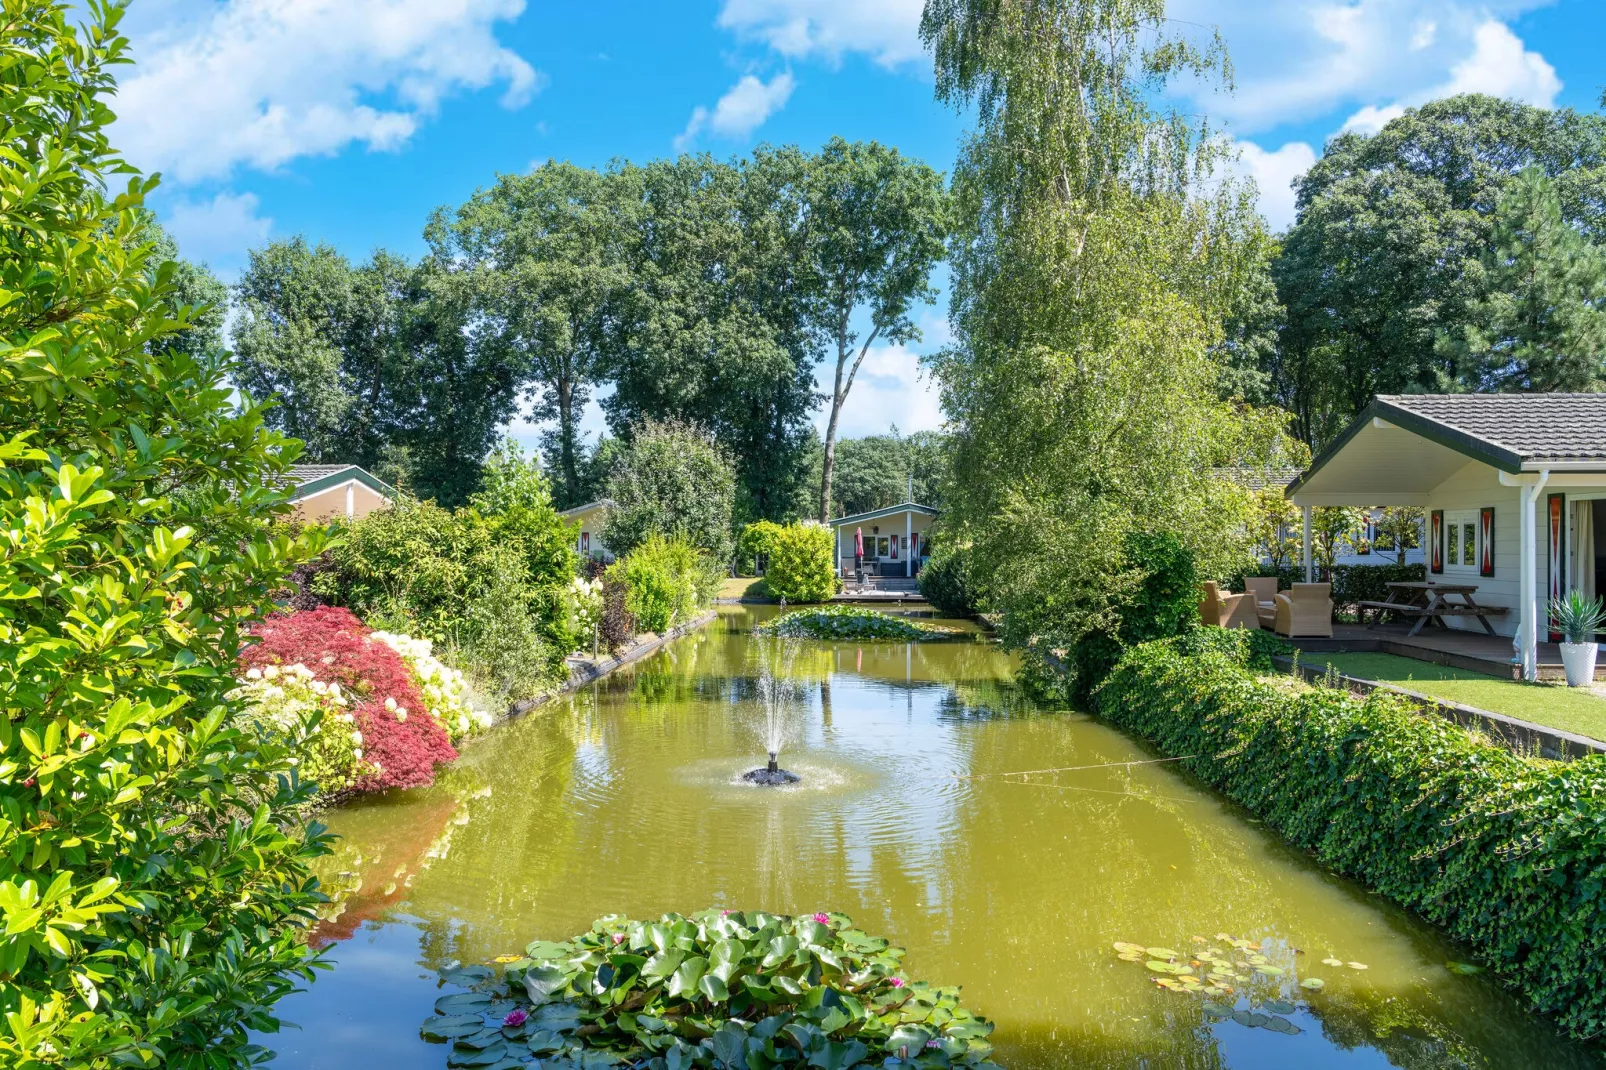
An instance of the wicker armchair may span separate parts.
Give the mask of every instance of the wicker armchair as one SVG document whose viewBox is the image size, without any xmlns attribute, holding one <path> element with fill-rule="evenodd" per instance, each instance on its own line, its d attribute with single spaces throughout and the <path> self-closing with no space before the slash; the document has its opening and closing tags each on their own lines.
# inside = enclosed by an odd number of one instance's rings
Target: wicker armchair
<svg viewBox="0 0 1606 1070">
<path fill-rule="evenodd" d="M 1249 577 L 1244 580 L 1246 592 L 1253 596 L 1260 628 L 1270 629 L 1274 628 L 1276 612 L 1277 579 L 1273 577 Z"/>
<path fill-rule="evenodd" d="M 1252 595 L 1222 592 L 1215 581 L 1206 581 L 1202 586 L 1199 607 L 1202 624 L 1227 628 L 1259 628 L 1259 623 Z"/>
<path fill-rule="evenodd" d="M 1331 583 L 1294 583 L 1289 591 L 1275 596 L 1275 632 L 1286 637 L 1332 637 Z"/>
</svg>

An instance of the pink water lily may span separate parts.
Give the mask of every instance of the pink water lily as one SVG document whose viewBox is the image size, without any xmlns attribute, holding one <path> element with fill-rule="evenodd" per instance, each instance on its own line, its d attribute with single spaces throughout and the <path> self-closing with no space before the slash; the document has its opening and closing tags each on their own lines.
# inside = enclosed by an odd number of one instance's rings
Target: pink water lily
<svg viewBox="0 0 1606 1070">
<path fill-rule="evenodd" d="M 502 1022 L 502 1026 L 514 1028 L 521 1026 L 528 1020 L 528 1015 L 526 1011 L 522 1009 L 515 1009 L 506 1015 Z"/>
<path fill-rule="evenodd" d="M 813 915 L 813 920 L 817 923 L 823 925 L 828 925 L 830 922 L 830 918 L 828 914 L 823 912 L 818 912 Z"/>
<path fill-rule="evenodd" d="M 612 940 L 613 944 L 618 945 L 624 943 L 626 939 L 625 935 L 621 933 L 616 933 L 612 935 Z"/>
<path fill-rule="evenodd" d="M 890 977 L 887 984 L 896 989 L 904 987 L 905 981 L 898 977 Z"/>
</svg>

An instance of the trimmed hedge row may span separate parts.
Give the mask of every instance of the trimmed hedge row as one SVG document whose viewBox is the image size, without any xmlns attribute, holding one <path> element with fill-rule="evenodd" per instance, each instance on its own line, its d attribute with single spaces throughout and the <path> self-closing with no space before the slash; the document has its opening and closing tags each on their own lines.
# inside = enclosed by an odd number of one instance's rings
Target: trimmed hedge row
<svg viewBox="0 0 1606 1070">
<path fill-rule="evenodd" d="M 1423 716 L 1406 700 L 1377 692 L 1363 699 L 1332 688 L 1288 689 L 1257 678 L 1246 664 L 1247 655 L 1264 653 L 1217 629 L 1201 629 L 1178 639 L 1146 644 L 1129 651 L 1095 696 L 1099 715 L 1155 742 L 1172 755 L 1198 755 L 1183 763 L 1317 858 L 1443 927 L 1517 991 L 1534 1009 L 1553 1016 L 1574 1036 L 1595 1037 L 1606 1028 L 1606 915 L 1601 896 L 1606 876 L 1606 755 L 1563 764 L 1519 757 L 1437 717 Z"/>
</svg>

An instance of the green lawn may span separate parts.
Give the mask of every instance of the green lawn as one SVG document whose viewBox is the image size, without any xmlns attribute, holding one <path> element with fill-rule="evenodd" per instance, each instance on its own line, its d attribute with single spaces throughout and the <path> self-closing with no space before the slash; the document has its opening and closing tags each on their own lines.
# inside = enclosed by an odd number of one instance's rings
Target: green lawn
<svg viewBox="0 0 1606 1070">
<path fill-rule="evenodd" d="M 762 579 L 745 577 L 724 578 L 716 597 L 720 599 L 739 599 L 755 601 L 773 601 L 766 592 Z"/>
<path fill-rule="evenodd" d="M 1606 700 L 1587 689 L 1573 689 L 1550 683 L 1528 684 L 1382 653 L 1308 653 L 1301 656 L 1302 664 L 1317 667 L 1330 664 L 1346 675 L 1377 681 L 1577 734 L 1606 740 Z"/>
</svg>

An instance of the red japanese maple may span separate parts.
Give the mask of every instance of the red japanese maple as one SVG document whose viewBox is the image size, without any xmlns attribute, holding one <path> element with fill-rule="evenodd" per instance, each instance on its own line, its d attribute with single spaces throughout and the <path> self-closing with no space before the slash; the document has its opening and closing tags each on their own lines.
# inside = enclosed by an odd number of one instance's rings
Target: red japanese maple
<svg viewBox="0 0 1606 1070">
<path fill-rule="evenodd" d="M 324 607 L 270 617 L 255 629 L 254 640 L 241 654 L 242 668 L 303 664 L 325 683 L 338 683 L 347 696 L 363 738 L 364 759 L 376 766 L 378 771 L 358 781 L 354 789 L 367 792 L 427 785 L 433 781 L 435 767 L 458 757 L 445 732 L 429 715 L 405 662 L 392 648 L 369 638 L 369 629 L 345 608 Z M 387 697 L 409 713 L 404 721 L 385 707 Z"/>
</svg>

